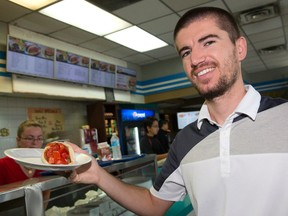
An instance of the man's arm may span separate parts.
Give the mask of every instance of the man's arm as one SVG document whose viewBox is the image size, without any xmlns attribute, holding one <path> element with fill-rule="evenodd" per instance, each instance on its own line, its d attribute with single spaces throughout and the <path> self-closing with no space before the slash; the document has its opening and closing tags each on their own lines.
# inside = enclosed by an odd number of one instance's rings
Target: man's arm
<svg viewBox="0 0 288 216">
<path fill-rule="evenodd" d="M 93 157 L 91 163 L 82 166 L 77 169 L 71 174 L 70 178 L 73 182 L 80 183 L 91 184 L 95 184 L 102 190 L 111 198 L 117 202 L 124 207 L 132 211 L 138 215 L 143 215 L 152 216 L 163 215 L 173 203 L 172 201 L 168 201 L 162 200 L 152 195 L 148 189 L 128 184 L 113 176 L 100 167 L 96 161 Z M 83 152 L 83 150 L 76 146 L 72 145 L 75 152 Z"/>
</svg>

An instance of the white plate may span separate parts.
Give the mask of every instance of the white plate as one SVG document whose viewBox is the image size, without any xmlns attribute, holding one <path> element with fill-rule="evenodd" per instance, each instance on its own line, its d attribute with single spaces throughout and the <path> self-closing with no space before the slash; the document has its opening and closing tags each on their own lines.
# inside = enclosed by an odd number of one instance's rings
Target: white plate
<svg viewBox="0 0 288 216">
<path fill-rule="evenodd" d="M 13 159 L 18 163 L 26 167 L 42 170 L 57 171 L 73 170 L 74 169 L 82 165 L 90 162 L 92 158 L 88 155 L 84 154 L 75 153 L 76 160 L 74 164 L 63 165 L 63 164 L 58 165 L 52 164 L 46 164 L 42 162 L 41 157 L 42 153 L 44 149 L 34 148 L 16 148 L 12 149 L 4 150 L 4 154 Z"/>
</svg>

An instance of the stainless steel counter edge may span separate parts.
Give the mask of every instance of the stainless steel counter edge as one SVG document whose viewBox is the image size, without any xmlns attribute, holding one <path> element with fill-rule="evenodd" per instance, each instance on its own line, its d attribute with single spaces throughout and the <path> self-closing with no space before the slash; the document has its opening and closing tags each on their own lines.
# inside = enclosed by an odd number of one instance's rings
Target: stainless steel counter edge
<svg viewBox="0 0 288 216">
<path fill-rule="evenodd" d="M 57 175 L 53 176 L 48 176 L 36 178 L 32 178 L 28 180 L 7 185 L 0 186 L 0 203 L 22 197 L 25 197 L 25 187 L 35 185 L 35 184 L 40 185 L 41 190 L 43 191 L 47 190 L 68 184 L 69 184 L 69 182 L 67 178 L 60 176 Z M 148 163 L 151 162 L 156 164 L 157 165 L 156 161 L 156 157 L 155 153 L 150 155 L 145 155 L 144 157 L 129 161 L 116 163 L 110 165 L 106 167 L 104 167 L 105 170 L 111 173 L 117 171 L 126 169 L 135 166 Z"/>
<path fill-rule="evenodd" d="M 148 154 L 144 156 L 144 157 L 133 160 L 128 161 L 124 162 L 114 163 L 108 166 L 104 167 L 105 170 L 111 173 L 116 171 L 123 170 L 123 169 L 139 165 L 145 163 L 151 162 L 155 162 L 157 164 L 156 158 L 156 154 Z"/>
<path fill-rule="evenodd" d="M 21 182 L 17 182 L 12 184 L 0 186 L 0 203 L 18 198 L 26 196 L 25 195 L 25 187 L 37 184 L 41 184 L 41 190 L 43 191 L 60 186 L 68 183 L 68 181 L 65 177 L 59 176 L 48 176 L 50 177 L 45 177 L 33 178 Z"/>
</svg>

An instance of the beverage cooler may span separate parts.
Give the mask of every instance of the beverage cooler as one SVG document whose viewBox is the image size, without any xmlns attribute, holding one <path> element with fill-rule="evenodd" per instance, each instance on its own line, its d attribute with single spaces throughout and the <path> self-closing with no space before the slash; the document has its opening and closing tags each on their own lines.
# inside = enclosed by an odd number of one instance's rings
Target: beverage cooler
<svg viewBox="0 0 288 216">
<path fill-rule="evenodd" d="M 141 138 L 145 135 L 145 130 L 143 126 L 142 127 L 142 122 L 145 118 L 150 116 L 154 117 L 155 113 L 154 110 L 147 110 L 127 109 L 120 109 L 118 114 L 119 120 L 119 135 L 121 147 L 122 154 L 125 155 L 141 154 L 140 147 L 140 142 Z"/>
</svg>

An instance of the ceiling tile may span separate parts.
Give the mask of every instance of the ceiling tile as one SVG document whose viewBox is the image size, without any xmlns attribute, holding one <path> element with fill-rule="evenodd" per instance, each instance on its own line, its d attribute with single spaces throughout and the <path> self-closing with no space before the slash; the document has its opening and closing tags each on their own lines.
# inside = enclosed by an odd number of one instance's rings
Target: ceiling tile
<svg viewBox="0 0 288 216">
<path fill-rule="evenodd" d="M 278 16 L 270 19 L 268 19 L 254 23 L 249 24 L 245 25 L 242 26 L 244 32 L 248 35 L 254 34 L 257 33 L 264 32 L 273 29 L 279 28 L 282 26 L 282 22 L 280 17 Z"/>
<path fill-rule="evenodd" d="M 0 3 L 1 12 L 0 13 L 0 21 L 5 22 L 9 22 L 14 20 L 18 18 L 19 17 L 24 16 L 24 15 L 32 12 L 31 10 L 27 9 L 16 4 L 12 3 L 8 1 L 5 1 L 1 0 Z"/>
<path fill-rule="evenodd" d="M 245 72 L 248 73 L 262 72 L 266 70 L 266 67 L 262 64 L 257 62 L 256 64 L 251 64 L 243 66 L 244 68 L 245 66 Z"/>
<path fill-rule="evenodd" d="M 172 13 L 172 11 L 167 7 L 159 1 L 151 0 L 144 0 L 146 1 L 141 1 L 126 7 L 113 11 L 114 14 L 122 18 L 131 23 L 136 25 L 157 18 L 167 15 Z"/>
<path fill-rule="evenodd" d="M 170 15 L 159 18 L 155 20 L 144 23 L 138 26 L 141 28 L 154 35 L 157 35 L 169 32 L 170 32 L 172 28 L 173 30 L 175 26 L 180 17 L 174 14 L 170 14 Z"/>
<path fill-rule="evenodd" d="M 281 15 L 282 14 L 288 14 L 288 1 L 286 0 L 279 0 L 279 6 Z"/>
<path fill-rule="evenodd" d="M 284 15 L 283 16 L 283 20 L 282 18 L 283 24 L 283 26 L 288 26 L 288 14 Z"/>
<path fill-rule="evenodd" d="M 257 0 L 259 1 L 251 0 L 240 0 L 242 1 L 236 0 L 224 0 L 224 1 L 227 5 L 227 6 L 233 13 L 248 10 L 246 9 L 251 9 L 257 7 L 263 6 L 268 4 L 275 3 L 278 1 L 276 0 Z"/>
<path fill-rule="evenodd" d="M 263 32 L 249 35 L 249 38 L 252 43 L 254 43 L 263 41 L 268 40 L 274 38 L 283 37 L 284 35 L 283 28 L 276 28 L 278 29 L 274 29 L 267 31 Z"/>
<path fill-rule="evenodd" d="M 12 24 L 22 28 L 30 30 L 35 32 L 44 34 L 45 35 L 59 30 L 68 27 L 68 25 L 46 16 L 35 12 L 25 16 L 20 19 L 15 20 Z"/>
<path fill-rule="evenodd" d="M 162 61 L 162 60 L 166 60 L 170 59 L 174 58 L 172 59 L 178 58 L 180 63 L 180 61 L 181 61 L 178 55 L 176 54 L 177 55 L 173 54 L 172 54 L 165 56 L 157 58 Z"/>
<path fill-rule="evenodd" d="M 103 52 L 108 50 L 113 49 L 120 46 L 120 45 L 104 38 L 99 38 L 101 37 L 94 39 L 90 41 L 80 44 L 82 47 L 94 50 L 97 52 Z"/>
<path fill-rule="evenodd" d="M 118 48 L 111 49 L 107 51 L 103 52 L 103 54 L 108 55 L 113 57 L 122 59 L 128 56 L 134 55 L 138 53 L 137 52 L 131 49 L 124 47 L 116 47 Z"/>
<path fill-rule="evenodd" d="M 258 51 L 257 53 L 254 48 L 249 50 L 248 50 L 245 61 L 248 59 L 252 58 L 253 57 L 257 57 L 259 61 L 258 55 Z"/>
<path fill-rule="evenodd" d="M 280 38 L 277 38 L 269 40 L 259 42 L 255 43 L 254 44 L 254 45 L 257 50 L 264 48 L 268 48 L 268 47 L 280 45 L 285 44 L 285 41 L 283 37 L 278 37 Z"/>
<path fill-rule="evenodd" d="M 150 51 L 144 53 L 152 57 L 156 58 L 160 59 L 158 58 L 164 57 L 168 55 L 174 55 L 174 57 L 177 57 L 177 53 L 174 47 L 170 46 L 166 46 L 164 47 Z"/>
<path fill-rule="evenodd" d="M 164 34 L 158 35 L 158 37 L 167 43 L 171 45 L 174 45 L 173 32 L 169 32 Z"/>
<path fill-rule="evenodd" d="M 191 1 L 183 0 L 176 0 L 178 1 L 172 0 L 161 0 L 171 8 L 176 11 L 180 11 L 184 9 L 189 8 L 195 7 L 205 3 L 212 2 L 211 0 L 189 0 Z"/>
<path fill-rule="evenodd" d="M 210 1 L 204 4 L 203 4 L 197 6 L 206 6 L 213 7 L 217 7 L 227 10 L 227 8 L 223 3 L 221 0 L 218 0 L 214 1 Z M 181 16 L 182 16 L 188 11 L 192 8 L 190 7 L 188 8 L 187 8 L 183 10 L 176 12 Z"/>
<path fill-rule="evenodd" d="M 246 66 L 244 65 L 254 64 L 258 62 L 261 62 L 262 64 L 260 57 L 257 55 L 253 55 L 255 56 L 250 56 L 250 57 L 245 59 L 242 63 L 242 65 L 243 65 Z"/>
<path fill-rule="evenodd" d="M 262 55 L 262 59 L 264 60 L 266 65 L 270 68 L 281 67 L 288 66 L 288 54 L 287 50 L 283 50 L 276 53 L 264 55 Z"/>
<path fill-rule="evenodd" d="M 142 54 L 136 54 L 136 55 L 125 57 L 123 60 L 134 63 L 135 64 L 140 64 L 154 61 L 156 60 L 146 55 Z"/>
<path fill-rule="evenodd" d="M 97 36 L 88 32 L 84 31 L 74 27 L 68 27 L 68 28 L 55 32 L 49 35 L 49 36 L 74 44 L 79 44 L 85 42 L 94 38 L 97 38 Z"/>
</svg>

